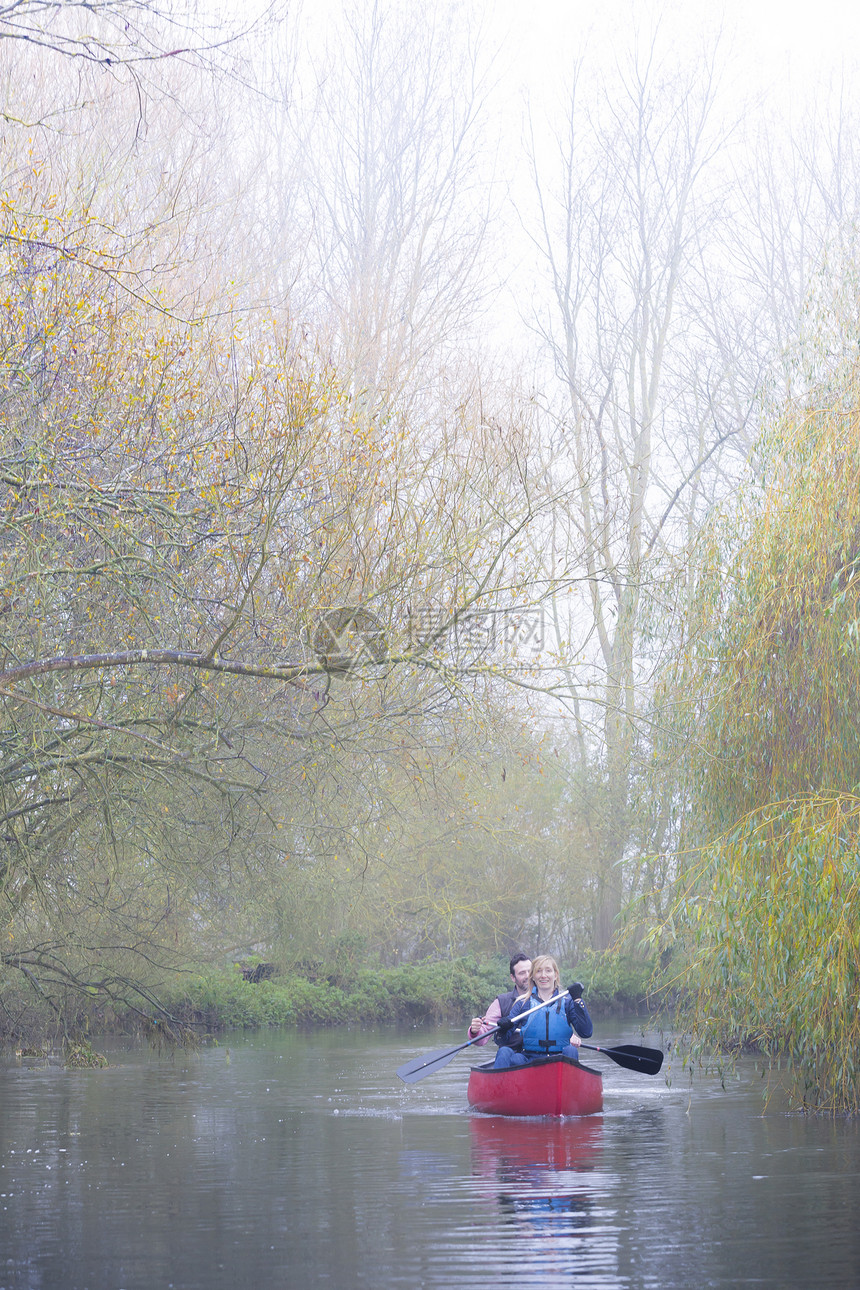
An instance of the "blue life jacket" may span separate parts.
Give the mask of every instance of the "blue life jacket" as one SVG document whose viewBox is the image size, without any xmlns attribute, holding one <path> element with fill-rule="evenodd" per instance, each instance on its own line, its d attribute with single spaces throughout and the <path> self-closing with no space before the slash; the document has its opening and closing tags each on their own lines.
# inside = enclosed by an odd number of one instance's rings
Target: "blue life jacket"
<svg viewBox="0 0 860 1290">
<path fill-rule="evenodd" d="M 566 1013 L 567 994 L 559 994 L 557 1002 L 549 1005 L 524 1020 L 521 1027 L 523 1042 L 523 1051 L 530 1056 L 543 1056 L 560 1052 L 570 1041 L 572 1029 Z M 526 1003 L 525 1009 L 531 1008 L 541 1001 L 535 989 Z M 512 1019 L 516 1019 L 515 1012 Z"/>
</svg>

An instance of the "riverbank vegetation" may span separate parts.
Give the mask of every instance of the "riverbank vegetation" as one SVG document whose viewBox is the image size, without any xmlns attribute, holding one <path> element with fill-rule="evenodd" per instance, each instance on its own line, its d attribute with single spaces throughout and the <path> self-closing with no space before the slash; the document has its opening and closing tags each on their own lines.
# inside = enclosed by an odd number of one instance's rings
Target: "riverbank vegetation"
<svg viewBox="0 0 860 1290">
<path fill-rule="evenodd" d="M 386 968 L 377 964 L 350 965 L 285 972 L 268 962 L 199 968 L 174 974 L 158 996 L 164 1012 L 157 1027 L 134 1010 L 106 1006 L 104 1000 L 78 1001 L 75 1032 L 88 1037 L 83 1049 L 91 1048 L 101 1033 L 131 1033 L 159 1042 L 196 1043 L 233 1029 L 279 1026 L 329 1026 L 418 1025 L 445 1022 L 464 1026 L 475 1015 L 483 1013 L 494 997 L 510 988 L 507 962 L 462 957 L 444 961 L 411 963 Z M 653 965 L 639 957 L 586 955 L 574 968 L 563 968 L 564 980 L 583 979 L 590 1008 L 597 1018 L 618 1014 L 647 1016 Z M 0 1034 L 0 1041 L 22 1043 L 22 1035 L 34 1053 L 46 1034 L 59 1039 L 55 1018 L 19 990 L 17 1000 L 20 1011 L 15 1029 Z M 81 1065 L 80 1040 L 66 1042 Z M 7 991 L 7 1008 L 13 1000 Z"/>
<path fill-rule="evenodd" d="M 465 1024 L 475 1015 L 481 1015 L 496 996 L 511 988 L 507 961 L 482 962 L 466 957 L 435 963 L 421 962 L 394 967 L 364 966 L 349 973 L 330 973 L 326 976 L 277 976 L 254 983 L 231 971 L 209 972 L 187 979 L 173 997 L 172 1012 L 186 1023 L 209 1031 L 263 1025 L 305 1025 L 420 1024 L 443 1021 Z M 574 968 L 564 968 L 564 979 L 588 978 L 587 999 L 596 1015 L 618 1012 L 646 1014 L 651 964 L 638 958 L 606 962 L 590 956 Z"/>
<path fill-rule="evenodd" d="M 690 746 L 690 812 L 674 903 L 658 934 L 680 954 L 687 1019 L 702 1053 L 748 1044 L 774 1059 L 790 1058 L 802 1104 L 831 1109 L 856 1109 L 858 1093 L 855 1053 L 860 1035 L 858 984 L 860 717 L 858 648 L 860 529 L 860 367 L 849 335 L 856 335 L 860 305 L 855 276 L 856 248 L 853 236 L 831 253 L 841 258 L 840 289 L 813 294 L 793 377 L 799 390 L 785 403 L 762 441 L 759 480 L 731 508 L 739 536 L 729 543 L 721 525 L 707 535 L 688 645 L 669 684 L 692 697 L 679 718 L 699 728 Z"/>
<path fill-rule="evenodd" d="M 776 101 L 751 104 L 742 126 L 724 97 L 720 40 L 681 58 L 660 31 L 634 31 L 611 65 L 571 56 L 558 95 L 531 98 L 511 131 L 505 40 L 454 5 L 446 23 L 397 3 L 341 7 L 325 38 L 299 14 L 267 4 L 231 26 L 161 4 L 24 4 L 0 16 L 0 644 L 0 1034 L 16 1038 L 50 1029 L 73 1045 L 97 1025 L 212 1028 L 253 1024 L 464 1019 L 505 987 L 511 951 L 552 952 L 585 982 L 596 1013 L 660 998 L 701 1059 L 751 1045 L 794 1070 L 798 1105 L 857 1110 L 858 595 L 860 153 L 848 95 L 812 106 L 799 133 Z M 269 980 L 244 981 L 232 962 L 274 964 Z"/>
</svg>

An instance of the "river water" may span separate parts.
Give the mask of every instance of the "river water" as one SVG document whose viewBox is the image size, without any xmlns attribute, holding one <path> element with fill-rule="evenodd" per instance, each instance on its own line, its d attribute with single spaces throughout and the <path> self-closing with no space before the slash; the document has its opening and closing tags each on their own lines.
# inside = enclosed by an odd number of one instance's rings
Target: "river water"
<svg viewBox="0 0 860 1290">
<path fill-rule="evenodd" d="M 860 1123 L 793 1116 L 764 1105 L 752 1063 L 723 1089 L 718 1078 L 689 1076 L 669 1064 L 669 1079 L 632 1074 L 593 1054 L 591 1064 L 604 1070 L 604 1114 L 582 1120 L 526 1121 L 477 1116 L 465 1107 L 466 1054 L 414 1086 L 401 1085 L 394 1071 L 410 1057 L 461 1041 L 459 1032 L 443 1028 L 408 1031 L 264 1032 L 230 1038 L 220 1046 L 171 1057 L 106 1040 L 111 1067 L 82 1073 L 31 1063 L 0 1065 L 0 1290 L 302 1290 L 306 1287 L 442 1288 L 496 1285 L 660 1288 L 860 1286 Z M 601 1029 L 598 1043 L 659 1042 L 615 1022 Z"/>
</svg>

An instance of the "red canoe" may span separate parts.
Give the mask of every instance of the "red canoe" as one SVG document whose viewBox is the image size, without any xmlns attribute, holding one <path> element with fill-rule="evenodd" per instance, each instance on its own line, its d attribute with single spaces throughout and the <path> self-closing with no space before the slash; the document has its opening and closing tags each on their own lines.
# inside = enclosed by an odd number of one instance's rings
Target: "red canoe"
<svg viewBox="0 0 860 1290">
<path fill-rule="evenodd" d="M 603 1107 L 601 1073 L 561 1055 L 532 1061 L 527 1066 L 496 1070 L 491 1064 L 471 1068 L 467 1092 L 469 1104 L 476 1110 L 495 1115 L 520 1116 L 581 1116 L 599 1113 Z"/>
</svg>

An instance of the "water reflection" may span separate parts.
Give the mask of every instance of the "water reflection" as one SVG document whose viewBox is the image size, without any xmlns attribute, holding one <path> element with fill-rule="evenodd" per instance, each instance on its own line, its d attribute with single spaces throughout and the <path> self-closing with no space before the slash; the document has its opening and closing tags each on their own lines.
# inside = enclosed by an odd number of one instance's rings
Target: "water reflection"
<svg viewBox="0 0 860 1290">
<path fill-rule="evenodd" d="M 504 1226 L 514 1228 L 525 1284 L 533 1279 L 558 1282 L 586 1277 L 598 1268 L 603 1285 L 616 1284 L 617 1242 L 608 1227 L 604 1198 L 607 1187 L 606 1173 L 601 1169 L 604 1138 L 603 1115 L 580 1119 L 554 1120 L 520 1120 L 501 1117 L 474 1117 L 471 1122 L 472 1171 L 478 1193 L 494 1203 Z"/>
<path fill-rule="evenodd" d="M 557 1184 L 569 1174 L 575 1175 L 594 1170 L 601 1153 L 604 1123 L 602 1114 L 578 1119 L 532 1120 L 497 1117 L 474 1116 L 470 1121 L 473 1171 L 477 1177 L 543 1187 L 550 1178 Z"/>
<path fill-rule="evenodd" d="M 763 1115 L 754 1069 L 727 1095 L 714 1080 L 679 1089 L 623 1071 L 607 1073 L 603 1115 L 579 1120 L 522 1120 L 469 1114 L 465 1098 L 466 1070 L 454 1064 L 417 1086 L 402 1087 L 393 1072 L 407 1057 L 439 1047 L 449 1034 L 432 1031 L 404 1040 L 391 1031 L 374 1035 L 274 1032 L 232 1040 L 230 1061 L 222 1048 L 167 1060 L 141 1050 L 118 1051 L 109 1069 L 85 1072 L 0 1068 L 0 1290 L 239 1290 L 483 1290 L 486 1286 L 631 1290 L 730 1290 L 753 1283 L 758 1290 L 860 1285 L 860 1121 Z"/>
</svg>

